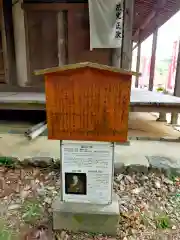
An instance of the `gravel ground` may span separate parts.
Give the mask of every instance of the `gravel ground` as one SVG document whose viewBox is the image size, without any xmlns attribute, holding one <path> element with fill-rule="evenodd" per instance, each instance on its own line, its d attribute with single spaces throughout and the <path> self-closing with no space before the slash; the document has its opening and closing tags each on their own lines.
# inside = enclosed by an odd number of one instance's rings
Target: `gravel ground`
<svg viewBox="0 0 180 240">
<path fill-rule="evenodd" d="M 20 169 L 11 169 L 0 166 L 0 235 L 12 235 L 9 237 L 3 238 L 3 240 L 13 240 L 17 239 L 28 240 L 38 239 L 43 240 L 67 240 L 74 239 L 79 240 L 83 239 L 110 240 L 120 239 L 125 240 L 147 239 L 156 240 L 173 240 L 180 239 L 180 232 L 179 228 L 180 220 L 180 198 L 179 179 L 174 176 L 170 179 L 166 178 L 163 174 L 150 172 L 146 175 L 135 173 L 137 174 L 122 175 L 124 174 L 117 175 L 114 180 L 114 191 L 119 195 L 120 218 L 116 237 L 112 237 L 82 233 L 75 234 L 64 231 L 57 233 L 52 232 L 52 211 L 51 206 L 52 200 L 58 193 L 60 189 L 60 178 L 59 173 L 45 169 L 32 168 Z"/>
</svg>

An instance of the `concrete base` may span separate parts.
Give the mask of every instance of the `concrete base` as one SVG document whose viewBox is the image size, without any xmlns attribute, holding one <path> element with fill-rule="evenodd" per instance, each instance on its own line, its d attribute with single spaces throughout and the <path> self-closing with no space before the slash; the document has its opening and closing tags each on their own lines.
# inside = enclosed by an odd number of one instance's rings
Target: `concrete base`
<svg viewBox="0 0 180 240">
<path fill-rule="evenodd" d="M 161 122 L 167 122 L 166 117 L 166 113 L 164 113 L 160 112 L 159 115 L 159 116 L 156 121 Z"/>
<path fill-rule="evenodd" d="M 55 199 L 52 205 L 53 211 L 53 226 L 54 230 L 61 230 L 63 229 L 75 232 L 79 232 L 79 231 L 95 233 L 101 233 L 113 236 L 116 235 L 118 220 L 119 222 L 119 214 L 120 216 L 119 209 L 118 198 L 114 193 L 113 197 L 112 204 L 108 205 L 96 205 L 81 203 L 72 203 L 62 202 L 59 197 Z"/>
<path fill-rule="evenodd" d="M 178 123 L 178 113 L 172 113 L 171 118 L 171 124 L 173 125 L 177 125 Z"/>
</svg>

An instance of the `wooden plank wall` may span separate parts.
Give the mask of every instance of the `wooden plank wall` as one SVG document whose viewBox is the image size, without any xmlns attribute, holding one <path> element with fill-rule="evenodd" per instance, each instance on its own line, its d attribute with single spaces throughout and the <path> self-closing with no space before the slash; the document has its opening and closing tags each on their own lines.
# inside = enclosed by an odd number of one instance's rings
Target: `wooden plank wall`
<svg viewBox="0 0 180 240">
<path fill-rule="evenodd" d="M 39 85 L 44 84 L 42 76 L 34 76 L 34 70 L 40 69 L 44 68 L 57 66 L 59 61 L 58 58 L 58 42 L 57 19 L 57 13 L 48 11 L 40 12 L 32 11 L 28 11 L 26 15 L 27 19 L 27 32 L 28 48 L 30 77 L 31 85 Z"/>
<path fill-rule="evenodd" d="M 111 53 L 112 52 L 108 49 L 96 49 L 92 51 L 90 51 L 90 40 L 89 19 L 89 13 L 87 8 L 83 8 L 85 9 L 78 9 L 74 11 L 68 11 L 68 57 L 69 63 L 74 63 L 88 61 L 104 64 L 110 65 Z"/>
<path fill-rule="evenodd" d="M 48 68 L 59 65 L 75 63 L 89 61 L 102 64 L 111 65 L 111 49 L 96 49 L 90 52 L 90 41 L 89 18 L 88 8 L 81 4 L 40 4 L 24 4 L 23 7 L 26 12 L 27 44 L 28 47 L 30 79 L 31 85 L 36 85 L 43 84 L 42 76 L 34 76 L 33 71 L 39 69 Z M 68 10 L 64 8 L 68 6 Z"/>
</svg>

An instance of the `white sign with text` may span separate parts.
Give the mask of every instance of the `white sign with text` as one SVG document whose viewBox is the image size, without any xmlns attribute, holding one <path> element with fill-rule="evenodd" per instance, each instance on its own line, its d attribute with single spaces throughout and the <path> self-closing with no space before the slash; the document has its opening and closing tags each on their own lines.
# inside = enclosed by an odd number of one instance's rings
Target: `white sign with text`
<svg viewBox="0 0 180 240">
<path fill-rule="evenodd" d="M 80 202 L 96 204 L 110 204 L 112 201 L 112 189 L 113 169 L 114 147 L 112 143 L 100 142 L 89 142 L 67 141 L 62 141 L 61 147 L 62 159 L 62 200 L 68 202 Z"/>
</svg>

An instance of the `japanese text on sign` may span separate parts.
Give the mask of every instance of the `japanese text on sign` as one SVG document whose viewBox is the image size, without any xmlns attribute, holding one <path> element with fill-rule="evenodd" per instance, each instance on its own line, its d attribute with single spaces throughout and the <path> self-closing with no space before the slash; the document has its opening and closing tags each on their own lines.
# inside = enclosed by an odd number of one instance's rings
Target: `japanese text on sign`
<svg viewBox="0 0 180 240">
<path fill-rule="evenodd" d="M 122 37 L 122 30 L 123 14 L 123 10 L 122 5 L 123 4 L 120 3 L 116 4 L 116 27 L 115 38 L 117 39 L 121 39 Z"/>
<path fill-rule="evenodd" d="M 63 201 L 70 202 L 78 202 L 102 204 L 107 204 L 111 203 L 112 193 L 113 166 L 113 147 L 111 143 L 95 142 L 79 142 L 79 143 L 72 141 L 63 141 L 62 146 L 62 180 L 63 190 L 62 194 L 63 198 Z"/>
</svg>

